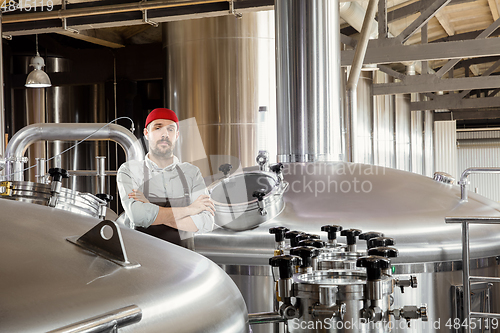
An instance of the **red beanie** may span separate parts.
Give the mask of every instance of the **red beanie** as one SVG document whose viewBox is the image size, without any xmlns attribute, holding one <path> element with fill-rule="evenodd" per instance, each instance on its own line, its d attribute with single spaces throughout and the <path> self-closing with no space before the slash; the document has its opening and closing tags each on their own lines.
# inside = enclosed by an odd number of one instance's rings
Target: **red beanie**
<svg viewBox="0 0 500 333">
<path fill-rule="evenodd" d="M 147 128 L 148 124 L 155 120 L 160 119 L 164 119 L 173 121 L 177 124 L 177 128 L 179 125 L 179 121 L 175 112 L 169 109 L 165 108 L 157 108 L 152 111 L 149 114 L 146 119 L 145 126 Z"/>
</svg>

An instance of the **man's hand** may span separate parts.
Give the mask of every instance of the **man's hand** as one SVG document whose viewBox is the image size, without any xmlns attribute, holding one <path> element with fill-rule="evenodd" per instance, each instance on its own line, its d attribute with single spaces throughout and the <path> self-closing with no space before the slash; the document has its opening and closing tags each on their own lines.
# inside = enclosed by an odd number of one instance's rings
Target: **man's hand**
<svg viewBox="0 0 500 333">
<path fill-rule="evenodd" d="M 204 211 L 205 211 L 209 212 L 213 217 L 215 214 L 215 207 L 213 202 L 208 195 L 201 195 L 189 206 L 188 207 L 191 213 L 188 215 L 196 215 Z"/>
<path fill-rule="evenodd" d="M 147 200 L 143 193 L 137 190 L 133 189 L 131 193 L 128 194 L 128 197 L 141 202 L 145 203 L 149 203 L 149 202 L 148 198 Z"/>
</svg>

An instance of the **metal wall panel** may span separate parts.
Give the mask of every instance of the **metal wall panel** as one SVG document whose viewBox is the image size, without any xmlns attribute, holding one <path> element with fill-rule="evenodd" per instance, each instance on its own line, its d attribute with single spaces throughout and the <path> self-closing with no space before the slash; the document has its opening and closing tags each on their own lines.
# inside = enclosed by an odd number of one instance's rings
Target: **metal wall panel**
<svg viewBox="0 0 500 333">
<path fill-rule="evenodd" d="M 395 95 L 395 137 L 396 143 L 395 147 L 396 151 L 396 168 L 400 170 L 411 171 L 411 124 L 410 95 L 408 94 L 400 95 Z"/>
<path fill-rule="evenodd" d="M 373 128 L 374 146 L 374 164 L 377 165 L 386 167 L 395 168 L 396 164 L 395 153 L 395 99 L 394 95 L 382 95 L 374 97 L 374 124 Z M 374 81 L 377 83 L 390 83 L 394 82 L 394 78 L 378 70 L 375 74 Z"/>
<path fill-rule="evenodd" d="M 357 88 L 357 97 L 356 122 L 354 135 L 356 135 L 356 146 L 354 150 L 355 153 L 354 162 L 366 164 L 373 164 L 374 160 L 373 153 L 374 149 L 373 138 L 373 105 L 372 84 L 373 86 L 372 72 L 362 72 L 360 76 Z"/>
<path fill-rule="evenodd" d="M 451 121 L 437 121 L 434 123 L 435 143 L 435 170 L 448 173 L 457 179 L 460 175 L 457 169 L 458 164 L 456 141 L 456 120 Z"/>
<path fill-rule="evenodd" d="M 458 145 L 458 171 L 461 172 L 467 168 L 472 167 L 500 167 L 500 130 L 476 130 L 472 131 L 461 131 L 457 133 Z M 468 187 L 471 191 L 476 192 L 494 201 L 500 201 L 500 175 L 496 174 L 473 174 L 469 176 L 470 183 Z"/>
</svg>

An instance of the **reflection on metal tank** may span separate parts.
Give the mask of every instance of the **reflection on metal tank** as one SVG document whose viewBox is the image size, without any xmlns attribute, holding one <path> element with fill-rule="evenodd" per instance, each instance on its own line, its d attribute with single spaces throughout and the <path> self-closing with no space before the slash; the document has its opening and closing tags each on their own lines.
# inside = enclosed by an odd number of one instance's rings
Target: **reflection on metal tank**
<svg viewBox="0 0 500 333">
<path fill-rule="evenodd" d="M 395 96 L 395 138 L 396 160 L 396 168 L 400 170 L 411 171 L 411 113 L 410 104 L 411 100 L 409 94 L 399 94 Z"/>
<path fill-rule="evenodd" d="M 356 146 L 354 150 L 356 154 L 354 161 L 358 163 L 370 164 L 374 163 L 373 120 L 374 111 L 372 91 L 373 79 L 372 77 L 373 73 L 368 71 L 361 72 L 361 73 L 357 87 L 357 100 L 356 119 L 354 136 L 356 134 Z"/>
<path fill-rule="evenodd" d="M 269 228 L 280 226 L 313 234 L 318 234 L 326 241 L 326 234 L 320 231 L 322 225 L 335 224 L 364 231 L 376 231 L 395 239 L 399 257 L 391 259 L 395 277 L 415 276 L 418 281 L 418 288 L 395 294 L 394 305 L 427 304 L 428 322 L 416 321 L 409 329 L 396 326 L 393 332 L 438 332 L 449 331 L 445 324 L 460 311 L 457 307 L 462 274 L 461 267 L 461 226 L 444 223 L 446 216 L 500 216 L 500 204 L 473 193 L 467 202 L 460 201 L 460 187 L 439 182 L 427 177 L 394 169 L 351 163 L 330 162 L 326 163 L 302 163 L 284 164 L 283 177 L 290 185 L 284 195 L 285 207 L 282 213 L 273 219 L 251 230 L 236 232 L 221 228 L 209 234 L 199 235 L 196 239 L 196 250 L 224 267 L 240 287 L 251 312 L 273 311 L 275 287 L 268 262 L 276 248 L 273 235 L 269 235 Z M 470 226 L 471 275 L 500 277 L 500 271 L 497 261 L 500 245 L 497 240 L 500 236 L 500 227 L 493 225 Z M 488 285 L 484 290 L 478 290 L 476 301 L 490 309 L 492 313 L 500 312 L 500 287 Z M 365 250 L 365 244 L 359 244 L 358 251 Z M 440 326 L 432 326 L 440 321 Z"/>
<path fill-rule="evenodd" d="M 374 111 L 374 124 L 373 128 L 374 134 L 374 164 L 386 167 L 395 168 L 396 164 L 395 155 L 395 99 L 394 95 L 382 95 L 380 96 L 375 96 Z M 394 81 L 392 77 L 380 71 L 375 71 L 375 79 L 376 83 L 390 83 Z"/>
<path fill-rule="evenodd" d="M 184 161 L 193 161 L 201 170 L 204 176 L 219 172 L 215 168 L 224 163 L 233 162 L 220 160 L 212 166 L 213 170 L 192 156 L 202 156 L 221 155 L 237 157 L 243 167 L 254 165 L 257 152 L 257 132 L 259 107 L 266 106 L 268 111 L 268 147 L 275 147 L 275 115 L 276 111 L 275 78 L 274 11 L 262 11 L 264 12 L 246 13 L 239 19 L 232 15 L 163 23 L 164 43 L 167 59 L 166 89 L 167 105 L 178 113 L 181 120 L 195 117 L 204 147 L 194 144 L 182 145 L 180 156 Z M 271 151 L 271 156 L 277 153 Z"/>
<path fill-rule="evenodd" d="M 311 1 L 307 0 L 277 0 L 275 4 L 276 18 L 276 54 L 278 129 L 278 160 L 284 162 L 300 162 L 338 160 L 342 159 L 341 118 L 340 77 L 340 53 L 339 10 L 337 2 L 328 0 Z"/>
<path fill-rule="evenodd" d="M 234 333 L 245 333 L 249 332 L 247 311 L 242 297 L 237 288 L 228 276 L 212 262 L 196 253 L 127 228 L 121 229 L 121 235 L 128 260 L 124 262 L 108 260 L 68 241 L 84 234 L 98 224 L 100 220 L 38 205 L 8 200 L 0 200 L 2 231 L 0 237 L 2 264 L 0 271 L 2 278 L 0 314 L 0 332 L 44 332 L 56 330 L 62 333 L 76 330 L 58 330 L 78 322 L 80 330 L 85 323 L 94 329 L 98 326 L 110 330 L 116 323 L 120 327 L 119 332 Z M 117 232 L 110 236 L 104 228 L 112 228 L 108 223 L 95 237 L 117 237 Z M 124 308 L 113 316 L 104 314 Z M 95 243 L 96 238 L 87 240 Z M 88 319 L 98 317 L 93 322 Z M 91 330 L 98 333 L 103 330 Z"/>
</svg>

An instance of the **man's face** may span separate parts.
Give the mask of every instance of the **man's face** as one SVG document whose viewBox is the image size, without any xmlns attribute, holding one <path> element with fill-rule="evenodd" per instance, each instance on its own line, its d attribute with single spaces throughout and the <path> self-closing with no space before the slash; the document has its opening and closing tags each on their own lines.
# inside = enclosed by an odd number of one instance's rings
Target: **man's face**
<svg viewBox="0 0 500 333">
<path fill-rule="evenodd" d="M 174 147 L 177 140 L 179 136 L 179 133 L 177 129 L 177 125 L 174 121 L 162 119 L 158 119 L 151 122 L 144 130 L 144 134 L 149 143 L 149 152 L 159 157 L 168 157 L 172 156 Z"/>
</svg>

